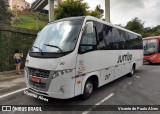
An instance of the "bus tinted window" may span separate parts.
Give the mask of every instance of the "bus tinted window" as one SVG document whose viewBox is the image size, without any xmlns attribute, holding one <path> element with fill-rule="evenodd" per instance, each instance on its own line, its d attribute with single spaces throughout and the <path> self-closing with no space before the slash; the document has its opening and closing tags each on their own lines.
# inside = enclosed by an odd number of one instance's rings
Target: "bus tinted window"
<svg viewBox="0 0 160 114">
<path fill-rule="evenodd" d="M 109 50 L 113 48 L 112 43 L 112 27 L 108 26 L 105 26 L 104 32 L 103 36 L 104 34 L 104 39 L 105 49 L 109 49 Z"/>
<path fill-rule="evenodd" d="M 142 39 L 141 36 L 137 35 L 133 33 L 128 32 L 117 28 L 113 27 L 97 22 L 97 31 L 99 42 L 99 47 L 100 49 L 111 50 L 117 50 L 134 49 L 143 49 L 142 43 Z"/>
<path fill-rule="evenodd" d="M 139 36 L 132 33 L 128 33 L 128 38 L 130 39 L 126 40 L 126 48 L 129 49 L 142 49 L 143 48 L 142 44 L 141 40 L 142 42 L 142 38 Z"/>
<path fill-rule="evenodd" d="M 96 25 L 98 38 L 98 42 L 99 46 L 98 44 L 98 49 L 105 49 L 104 37 L 105 35 L 104 36 L 105 33 L 104 28 L 105 30 L 105 25 L 104 25 L 100 23 L 99 23 Z"/>
</svg>

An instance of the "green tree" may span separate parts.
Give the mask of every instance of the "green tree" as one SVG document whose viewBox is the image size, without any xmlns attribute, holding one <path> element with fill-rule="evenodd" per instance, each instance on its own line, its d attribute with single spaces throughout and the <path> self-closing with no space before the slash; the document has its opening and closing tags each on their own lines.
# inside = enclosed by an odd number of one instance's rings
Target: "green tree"
<svg viewBox="0 0 160 114">
<path fill-rule="evenodd" d="M 101 18 L 100 13 L 99 11 L 95 10 L 93 11 L 88 11 L 87 15 L 93 16 L 99 18 Z"/>
<path fill-rule="evenodd" d="M 4 1 L 5 0 L 0 0 L 0 23 L 10 24 L 11 20 L 12 13 L 8 11 L 7 7 Z"/>
<path fill-rule="evenodd" d="M 103 16 L 104 10 L 100 8 L 102 7 L 99 5 L 97 5 L 94 11 L 89 11 L 88 14 L 89 15 L 99 18 L 102 18 Z"/>
<path fill-rule="evenodd" d="M 144 31 L 144 36 L 143 34 L 144 37 L 155 36 L 159 36 L 160 34 L 160 25 L 157 26 L 152 28 L 150 27 L 145 28 Z"/>
<path fill-rule="evenodd" d="M 99 12 L 100 12 L 100 18 L 104 16 L 103 13 L 104 15 L 104 10 L 102 9 L 100 5 L 97 5 L 95 10 Z"/>
<path fill-rule="evenodd" d="M 135 18 L 128 22 L 126 26 L 126 29 L 128 29 L 137 33 L 139 33 L 143 35 L 144 31 L 144 22 L 141 22 L 143 21 L 137 18 L 139 17 L 135 17 Z"/>
<path fill-rule="evenodd" d="M 58 19 L 64 18 L 67 17 L 79 16 L 83 16 L 87 15 L 87 11 L 88 7 L 87 3 L 83 2 L 83 0 L 67 0 L 62 2 L 57 6 L 59 7 L 55 8 L 55 18 Z"/>
</svg>

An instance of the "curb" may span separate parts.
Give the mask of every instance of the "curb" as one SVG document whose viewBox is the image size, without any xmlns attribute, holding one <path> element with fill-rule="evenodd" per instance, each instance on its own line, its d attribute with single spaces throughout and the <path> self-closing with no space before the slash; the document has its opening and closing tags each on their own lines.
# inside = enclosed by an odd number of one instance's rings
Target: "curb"
<svg viewBox="0 0 160 114">
<path fill-rule="evenodd" d="M 15 70 L 10 70 L 12 71 L 8 71 L 0 72 L 0 75 L 2 75 L 14 73 L 17 71 Z M 19 70 L 22 72 L 24 72 L 24 69 Z"/>
</svg>

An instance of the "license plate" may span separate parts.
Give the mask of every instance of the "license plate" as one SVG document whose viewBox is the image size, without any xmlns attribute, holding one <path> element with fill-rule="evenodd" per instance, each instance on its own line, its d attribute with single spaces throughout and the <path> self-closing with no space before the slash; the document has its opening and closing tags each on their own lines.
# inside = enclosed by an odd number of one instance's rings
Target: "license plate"
<svg viewBox="0 0 160 114">
<path fill-rule="evenodd" d="M 41 79 L 37 77 L 33 77 L 30 79 L 34 82 L 39 83 L 41 82 Z"/>
</svg>

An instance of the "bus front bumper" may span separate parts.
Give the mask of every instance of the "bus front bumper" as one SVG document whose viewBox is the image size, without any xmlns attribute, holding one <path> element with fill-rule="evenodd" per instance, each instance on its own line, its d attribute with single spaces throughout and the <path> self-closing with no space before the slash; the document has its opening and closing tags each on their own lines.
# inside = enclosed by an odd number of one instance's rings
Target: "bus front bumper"
<svg viewBox="0 0 160 114">
<path fill-rule="evenodd" d="M 29 86 L 28 91 L 33 94 L 38 95 L 38 98 L 40 96 L 51 97 L 49 98 L 63 99 L 68 99 L 73 97 L 75 96 L 65 97 L 65 96 L 63 92 L 53 93 L 55 92 L 46 92 L 38 91 L 30 87 Z"/>
</svg>

